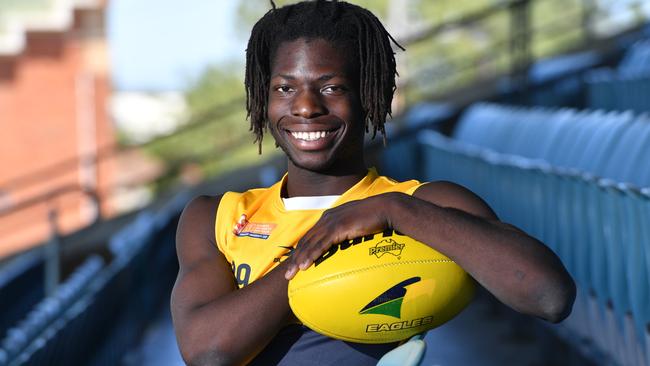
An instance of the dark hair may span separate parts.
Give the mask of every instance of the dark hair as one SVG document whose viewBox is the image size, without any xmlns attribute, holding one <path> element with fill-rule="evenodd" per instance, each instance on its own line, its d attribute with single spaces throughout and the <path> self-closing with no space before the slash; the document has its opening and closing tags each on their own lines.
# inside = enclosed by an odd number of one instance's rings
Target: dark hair
<svg viewBox="0 0 650 366">
<path fill-rule="evenodd" d="M 344 47 L 359 59 L 359 92 L 364 115 L 366 133 L 372 123 L 374 138 L 378 130 L 385 137 L 384 125 L 386 118 L 391 112 L 391 103 L 395 89 L 396 65 L 391 43 L 404 50 L 386 30 L 378 19 L 369 11 L 361 7 L 341 1 L 306 1 L 278 8 L 272 0 L 272 8 L 253 27 L 246 51 L 246 71 L 245 78 L 247 115 L 250 119 L 250 130 L 254 132 L 261 152 L 261 145 L 264 131 L 267 127 L 267 110 L 271 65 L 275 53 L 280 43 L 301 38 L 315 39 L 320 38 Z"/>
</svg>

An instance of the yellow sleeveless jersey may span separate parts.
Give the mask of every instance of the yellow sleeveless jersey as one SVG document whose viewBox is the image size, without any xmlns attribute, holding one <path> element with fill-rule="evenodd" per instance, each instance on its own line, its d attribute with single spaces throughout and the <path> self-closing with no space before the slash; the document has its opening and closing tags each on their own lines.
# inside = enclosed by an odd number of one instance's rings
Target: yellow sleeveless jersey
<svg viewBox="0 0 650 366">
<path fill-rule="evenodd" d="M 217 246 L 232 266 L 233 272 L 240 288 L 262 277 L 290 255 L 297 242 L 319 219 L 325 209 L 294 210 L 286 211 L 281 196 L 281 190 L 286 178 L 286 174 L 284 178 L 269 188 L 253 189 L 242 193 L 228 192 L 223 195 L 217 210 L 215 229 Z M 387 192 L 402 192 L 410 195 L 422 184 L 415 180 L 397 182 L 387 177 L 380 176 L 371 168 L 366 176 L 337 199 L 332 207 L 348 202 Z"/>
</svg>

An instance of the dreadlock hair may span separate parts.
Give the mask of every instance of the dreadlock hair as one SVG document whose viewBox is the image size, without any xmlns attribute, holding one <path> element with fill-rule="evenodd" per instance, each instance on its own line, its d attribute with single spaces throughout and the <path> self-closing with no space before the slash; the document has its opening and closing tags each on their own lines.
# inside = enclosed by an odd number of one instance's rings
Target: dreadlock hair
<svg viewBox="0 0 650 366">
<path fill-rule="evenodd" d="M 349 57 L 356 57 L 358 61 L 360 98 L 364 116 L 366 133 L 372 124 L 373 139 L 378 131 L 382 134 L 385 145 L 386 141 L 384 124 L 387 116 L 391 114 L 391 103 L 395 89 L 396 63 L 390 41 L 400 48 L 404 50 L 386 30 L 378 19 L 369 11 L 361 7 L 341 1 L 331 0 L 304 1 L 279 8 L 270 0 L 272 8 L 253 27 L 246 51 L 246 63 L 245 80 L 247 116 L 250 120 L 250 130 L 254 132 L 260 153 L 263 135 L 268 125 L 267 114 L 271 65 L 278 47 L 282 42 L 293 41 L 300 38 L 315 39 L 323 39 L 345 49 L 351 53 Z"/>
</svg>

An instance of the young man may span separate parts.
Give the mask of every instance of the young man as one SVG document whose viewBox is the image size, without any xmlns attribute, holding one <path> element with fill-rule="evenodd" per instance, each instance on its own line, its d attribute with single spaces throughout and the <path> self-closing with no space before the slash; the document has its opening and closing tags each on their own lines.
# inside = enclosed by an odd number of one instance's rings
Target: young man
<svg viewBox="0 0 650 366">
<path fill-rule="evenodd" d="M 255 363 L 260 364 L 372 364 L 395 345 L 358 345 L 330 339 L 299 325 L 288 305 L 287 284 L 297 271 L 305 269 L 333 243 L 392 228 L 429 245 L 451 258 L 502 302 L 523 313 L 558 322 L 569 314 L 575 294 L 574 283 L 556 256 L 540 242 L 509 225 L 500 222 L 485 202 L 464 188 L 449 182 L 396 182 L 366 168 L 363 155 L 364 134 L 371 128 L 382 133 L 395 87 L 395 62 L 388 33 L 369 11 L 343 2 L 318 1 L 301 3 L 269 11 L 253 28 L 247 51 L 246 86 L 251 127 L 260 142 L 267 128 L 289 158 L 288 171 L 282 180 L 270 188 L 194 199 L 184 210 L 178 229 L 177 244 L 180 269 L 172 297 L 173 319 L 182 356 L 190 364 L 202 365 Z"/>
</svg>

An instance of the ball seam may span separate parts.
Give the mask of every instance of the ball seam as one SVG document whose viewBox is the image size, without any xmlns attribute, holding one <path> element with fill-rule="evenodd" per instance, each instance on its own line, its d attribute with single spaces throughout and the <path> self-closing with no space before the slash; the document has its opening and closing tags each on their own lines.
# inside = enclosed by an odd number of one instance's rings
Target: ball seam
<svg viewBox="0 0 650 366">
<path fill-rule="evenodd" d="M 306 287 L 317 285 L 320 283 L 347 276 L 354 274 L 379 268 L 386 267 L 397 266 L 407 264 L 414 264 L 437 263 L 456 263 L 452 260 L 448 259 L 430 259 L 428 260 L 415 260 L 392 263 L 387 263 L 375 265 L 359 269 L 352 270 L 347 272 L 329 276 L 321 278 L 313 282 L 307 283 L 309 284 L 304 284 L 297 288 L 289 289 L 289 295 Z"/>
</svg>

